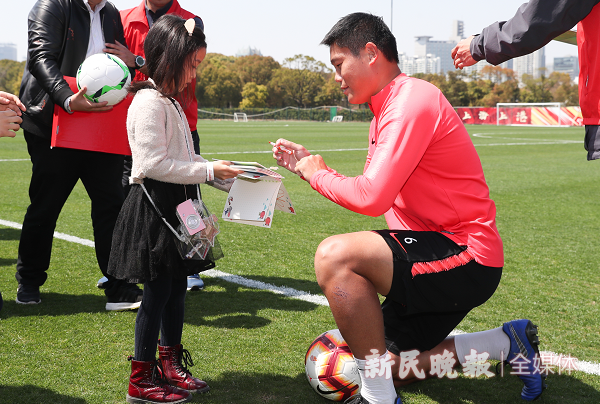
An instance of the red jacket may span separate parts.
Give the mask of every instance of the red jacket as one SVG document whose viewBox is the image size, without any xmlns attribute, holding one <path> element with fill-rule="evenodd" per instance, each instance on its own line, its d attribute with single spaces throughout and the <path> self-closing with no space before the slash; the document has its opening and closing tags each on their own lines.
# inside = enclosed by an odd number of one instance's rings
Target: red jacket
<svg viewBox="0 0 600 404">
<path fill-rule="evenodd" d="M 600 5 L 596 5 L 586 17 L 577 24 L 577 38 L 580 70 L 579 75 L 579 97 L 583 120 L 583 125 L 600 125 L 600 27 Z"/>
<path fill-rule="evenodd" d="M 129 9 L 121 11 L 121 18 L 124 29 L 124 35 L 129 49 L 136 55 L 145 56 L 143 46 L 144 42 L 149 30 L 149 26 L 146 15 L 145 0 L 143 0 L 139 6 Z M 191 132 L 197 129 L 197 100 L 195 96 L 195 88 L 196 82 L 192 81 L 190 90 L 193 95 L 186 103 L 181 103 L 188 106 L 185 109 L 185 114 L 188 120 Z M 174 14 L 186 19 L 197 17 L 194 14 L 182 9 L 177 0 L 173 0 L 173 4 L 166 14 Z M 134 80 L 145 80 L 149 78 L 138 70 Z"/>
</svg>

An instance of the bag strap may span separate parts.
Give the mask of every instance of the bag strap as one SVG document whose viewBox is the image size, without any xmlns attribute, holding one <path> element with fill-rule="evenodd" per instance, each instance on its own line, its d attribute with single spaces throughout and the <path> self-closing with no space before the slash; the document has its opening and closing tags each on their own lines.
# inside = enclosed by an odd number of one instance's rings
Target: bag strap
<svg viewBox="0 0 600 404">
<path fill-rule="evenodd" d="M 184 125 L 183 125 L 185 128 L 187 122 L 184 119 L 181 113 L 177 107 L 177 105 L 174 98 L 170 97 L 168 97 L 171 102 L 178 113 Z M 188 157 L 190 158 L 190 162 L 193 162 L 193 160 L 187 134 L 184 136 L 188 153 Z M 201 200 L 200 189 L 199 191 L 199 186 L 200 185 L 196 184 L 197 188 L 197 192 L 198 200 Z"/>
<path fill-rule="evenodd" d="M 146 188 L 143 183 L 139 184 L 148 198 L 155 210 L 159 216 L 175 236 L 178 239 L 183 242 L 186 242 L 186 238 L 178 233 L 170 224 L 165 218 L 160 211 L 149 194 Z"/>
</svg>

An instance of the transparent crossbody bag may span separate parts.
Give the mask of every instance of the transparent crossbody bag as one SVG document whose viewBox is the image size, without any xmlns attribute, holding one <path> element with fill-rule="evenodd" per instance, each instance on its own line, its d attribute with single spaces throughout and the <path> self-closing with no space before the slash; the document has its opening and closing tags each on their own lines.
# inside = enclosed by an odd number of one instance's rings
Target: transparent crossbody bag
<svg viewBox="0 0 600 404">
<path fill-rule="evenodd" d="M 140 184 L 144 192 L 159 216 L 175 237 L 175 243 L 180 254 L 184 260 L 204 260 L 209 252 L 210 248 L 214 246 L 216 236 L 220 233 L 216 215 L 210 213 L 210 212 L 200 197 L 200 192 L 197 184 L 198 199 L 189 200 L 196 215 L 195 219 L 193 213 L 189 215 L 193 219 L 192 226 L 178 213 L 176 215 L 181 223 L 176 229 L 167 221 L 158 208 L 143 184 Z M 204 227 L 195 233 L 191 227 L 202 227 L 202 223 Z"/>
</svg>

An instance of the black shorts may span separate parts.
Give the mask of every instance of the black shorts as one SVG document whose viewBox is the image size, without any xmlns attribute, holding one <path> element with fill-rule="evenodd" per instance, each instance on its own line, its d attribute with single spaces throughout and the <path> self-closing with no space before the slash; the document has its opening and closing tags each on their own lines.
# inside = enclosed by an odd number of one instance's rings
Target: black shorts
<svg viewBox="0 0 600 404">
<path fill-rule="evenodd" d="M 477 263 L 469 254 L 465 246 L 459 246 L 441 233 L 404 230 L 381 230 L 375 232 L 381 235 L 393 252 L 394 267 L 392 286 L 382 305 L 384 321 L 386 344 L 389 351 L 395 354 L 416 349 L 422 352 L 432 349 L 445 339 L 448 335 L 462 320 L 470 310 L 482 304 L 492 296 L 501 280 L 502 268 L 488 267 Z M 423 268 L 434 268 L 429 272 L 424 272 Z"/>
</svg>

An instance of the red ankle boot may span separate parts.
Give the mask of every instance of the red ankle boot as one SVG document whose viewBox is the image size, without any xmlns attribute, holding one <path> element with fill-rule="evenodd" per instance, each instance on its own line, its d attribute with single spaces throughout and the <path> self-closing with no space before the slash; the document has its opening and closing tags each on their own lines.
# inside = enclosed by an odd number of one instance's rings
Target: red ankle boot
<svg viewBox="0 0 600 404">
<path fill-rule="evenodd" d="M 130 357 L 132 365 L 132 370 L 129 382 L 128 394 L 126 399 L 127 403 L 138 404 L 169 403 L 184 403 L 190 401 L 192 397 L 188 391 L 174 387 L 162 380 L 157 369 L 157 362 L 153 361 L 143 362 L 134 360 Z"/>
<path fill-rule="evenodd" d="M 194 366 L 191 356 L 187 350 L 183 349 L 183 346 L 181 344 L 174 346 L 164 346 L 158 345 L 159 353 L 159 357 L 164 377 L 170 384 L 179 388 L 187 390 L 193 393 L 202 393 L 210 390 L 209 386 L 203 381 L 192 376 L 191 372 L 186 368 Z M 183 359 L 184 364 L 181 363 Z"/>
</svg>

